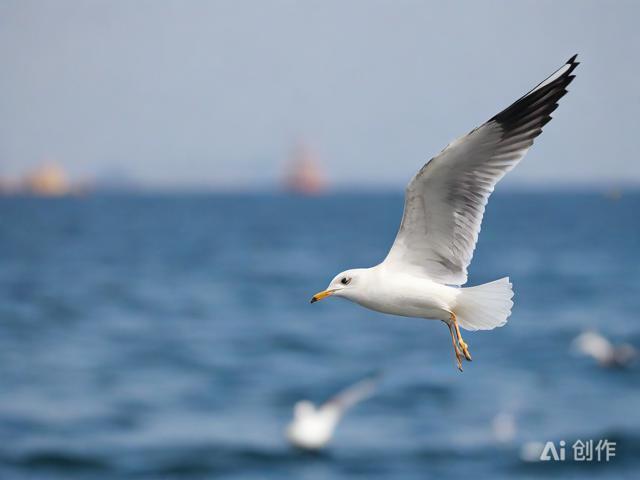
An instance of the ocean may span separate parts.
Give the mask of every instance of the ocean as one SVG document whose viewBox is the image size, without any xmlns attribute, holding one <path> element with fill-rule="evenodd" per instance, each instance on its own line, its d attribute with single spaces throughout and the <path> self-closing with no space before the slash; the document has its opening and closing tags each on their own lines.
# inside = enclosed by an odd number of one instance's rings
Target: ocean
<svg viewBox="0 0 640 480">
<path fill-rule="evenodd" d="M 618 199 L 596 191 L 572 192 L 498 192 L 491 198 L 470 272 L 470 286 L 510 275 L 515 292 L 513 313 L 505 327 L 489 332 L 467 332 L 464 336 L 474 357 L 462 374 L 456 370 L 448 330 L 441 322 L 385 316 L 336 298 L 310 305 L 310 297 L 346 268 L 372 266 L 383 259 L 395 236 L 404 203 L 401 194 L 375 193 L 334 194 L 309 198 L 272 194 L 97 195 L 80 198 L 0 198 L 0 480 L 149 479 L 506 478 L 640 478 L 640 362 L 627 369 L 607 369 L 571 350 L 572 339 L 585 329 L 596 329 L 617 343 L 628 342 L 640 348 L 640 192 L 626 192 Z M 376 393 L 347 413 L 327 450 L 312 455 L 289 447 L 283 435 L 295 402 L 305 398 L 317 403 L 374 371 L 383 375 Z M 578 440 L 615 442 L 615 456 L 608 461 L 575 461 L 573 447 Z M 526 453 L 537 442 L 552 442 L 559 449 L 566 444 L 566 460 L 537 461 Z"/>
</svg>

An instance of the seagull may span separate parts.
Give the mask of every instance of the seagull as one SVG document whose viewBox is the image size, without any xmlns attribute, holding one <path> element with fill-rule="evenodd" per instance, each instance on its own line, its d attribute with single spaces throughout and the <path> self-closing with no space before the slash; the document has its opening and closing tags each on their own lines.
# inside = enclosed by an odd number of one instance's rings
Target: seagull
<svg viewBox="0 0 640 480">
<path fill-rule="evenodd" d="M 371 395 L 375 389 L 378 381 L 378 374 L 362 380 L 343 390 L 318 408 L 311 401 L 305 400 L 297 402 L 294 407 L 294 416 L 292 421 L 286 429 L 286 437 L 291 444 L 301 449 L 313 451 L 319 450 L 326 446 L 331 439 L 338 424 L 342 417 L 348 409 Z"/>
<path fill-rule="evenodd" d="M 614 367 L 623 368 L 629 366 L 633 361 L 637 355 L 636 349 L 631 345 L 626 343 L 614 346 L 609 340 L 600 334 L 594 331 L 585 331 L 575 338 L 572 344 L 573 349 L 581 353 L 593 357 L 602 367 Z"/>
<path fill-rule="evenodd" d="M 469 349 L 460 332 L 460 327 L 467 330 L 489 330 L 505 325 L 511 312 L 513 291 L 508 277 L 473 287 L 459 288 L 467 282 L 467 268 L 472 258 L 488 199 L 498 181 L 522 159 L 546 124 L 574 78 L 572 73 L 578 65 L 575 54 L 561 67 L 517 101 L 468 134 L 454 141 L 422 167 L 406 187 L 403 217 L 395 240 L 386 258 L 374 267 L 347 270 L 335 276 L 326 289 L 312 296 L 311 304 L 329 296 L 342 297 L 374 311 L 401 316 L 440 320 L 448 326 L 458 369 L 462 372 L 462 357 L 471 362 Z"/>
<path fill-rule="evenodd" d="M 492 430 L 494 438 L 501 443 L 508 443 L 512 442 L 516 435 L 517 429 L 516 419 L 513 413 L 507 412 L 500 412 L 492 419 Z"/>
</svg>

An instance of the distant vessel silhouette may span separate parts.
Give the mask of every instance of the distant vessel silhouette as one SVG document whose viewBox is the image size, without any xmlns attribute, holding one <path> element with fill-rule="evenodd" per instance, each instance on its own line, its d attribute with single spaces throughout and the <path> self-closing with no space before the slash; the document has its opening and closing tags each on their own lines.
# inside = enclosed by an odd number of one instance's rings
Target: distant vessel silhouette
<svg viewBox="0 0 640 480">
<path fill-rule="evenodd" d="M 317 155 L 305 143 L 298 143 L 294 148 L 292 156 L 285 179 L 285 189 L 290 192 L 303 195 L 316 195 L 321 193 L 326 190 L 326 181 L 319 165 Z"/>
<path fill-rule="evenodd" d="M 57 197 L 71 195 L 80 195 L 88 193 L 91 185 L 85 181 L 71 181 L 65 170 L 57 164 L 53 163 L 43 163 L 23 175 L 23 177 L 13 178 L 6 178 L 0 177 L 0 195 L 24 195 L 42 197 Z"/>
<path fill-rule="evenodd" d="M 31 194 L 41 196 L 60 196 L 69 194 L 71 190 L 71 186 L 63 169 L 55 164 L 47 164 L 39 167 L 25 177 L 24 184 L 25 191 Z"/>
</svg>

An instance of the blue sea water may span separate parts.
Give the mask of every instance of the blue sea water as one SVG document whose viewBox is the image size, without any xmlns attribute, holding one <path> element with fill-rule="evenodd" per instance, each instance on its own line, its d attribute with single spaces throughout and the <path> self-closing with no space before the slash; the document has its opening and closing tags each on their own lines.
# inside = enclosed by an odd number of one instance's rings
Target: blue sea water
<svg viewBox="0 0 640 480">
<path fill-rule="evenodd" d="M 376 264 L 392 243 L 402 210 L 400 194 L 338 194 L 308 199 L 283 195 L 127 195 L 56 199 L 0 198 L 0 479 L 163 479 L 490 478 L 640 478 L 640 365 L 624 370 L 607 370 L 569 350 L 571 340 L 585 328 L 597 328 L 615 341 L 640 345 L 640 193 L 627 193 L 615 201 L 597 192 L 496 193 L 489 206 L 470 273 L 471 285 L 510 275 L 516 292 L 514 311 L 507 326 L 491 332 L 468 332 L 465 336 L 474 358 L 462 374 L 455 369 L 448 331 L 442 323 L 386 316 L 334 298 L 310 306 L 308 299 L 342 269 Z M 282 434 L 294 403 L 303 398 L 318 402 L 375 370 L 384 372 L 377 394 L 348 413 L 328 450 L 312 456 L 289 448 Z M 566 440 L 568 459 L 574 440 L 606 439 L 617 443 L 616 457 L 607 462 L 527 462 L 520 457 L 525 443 Z M 515 435 L 501 442 L 491 426 L 499 413 L 515 418 Z"/>
</svg>

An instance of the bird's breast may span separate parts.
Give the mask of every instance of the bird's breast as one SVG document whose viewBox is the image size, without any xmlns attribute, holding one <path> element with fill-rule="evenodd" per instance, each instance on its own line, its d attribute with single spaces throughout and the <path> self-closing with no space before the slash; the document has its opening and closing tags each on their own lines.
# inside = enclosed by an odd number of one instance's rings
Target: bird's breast
<svg viewBox="0 0 640 480">
<path fill-rule="evenodd" d="M 402 316 L 448 320 L 458 289 L 444 285 L 438 284 L 428 279 L 409 277 L 401 277 L 402 278 L 381 279 L 377 287 L 369 290 L 366 295 L 361 298 L 356 299 L 357 303 L 369 309 L 384 313 Z"/>
</svg>

